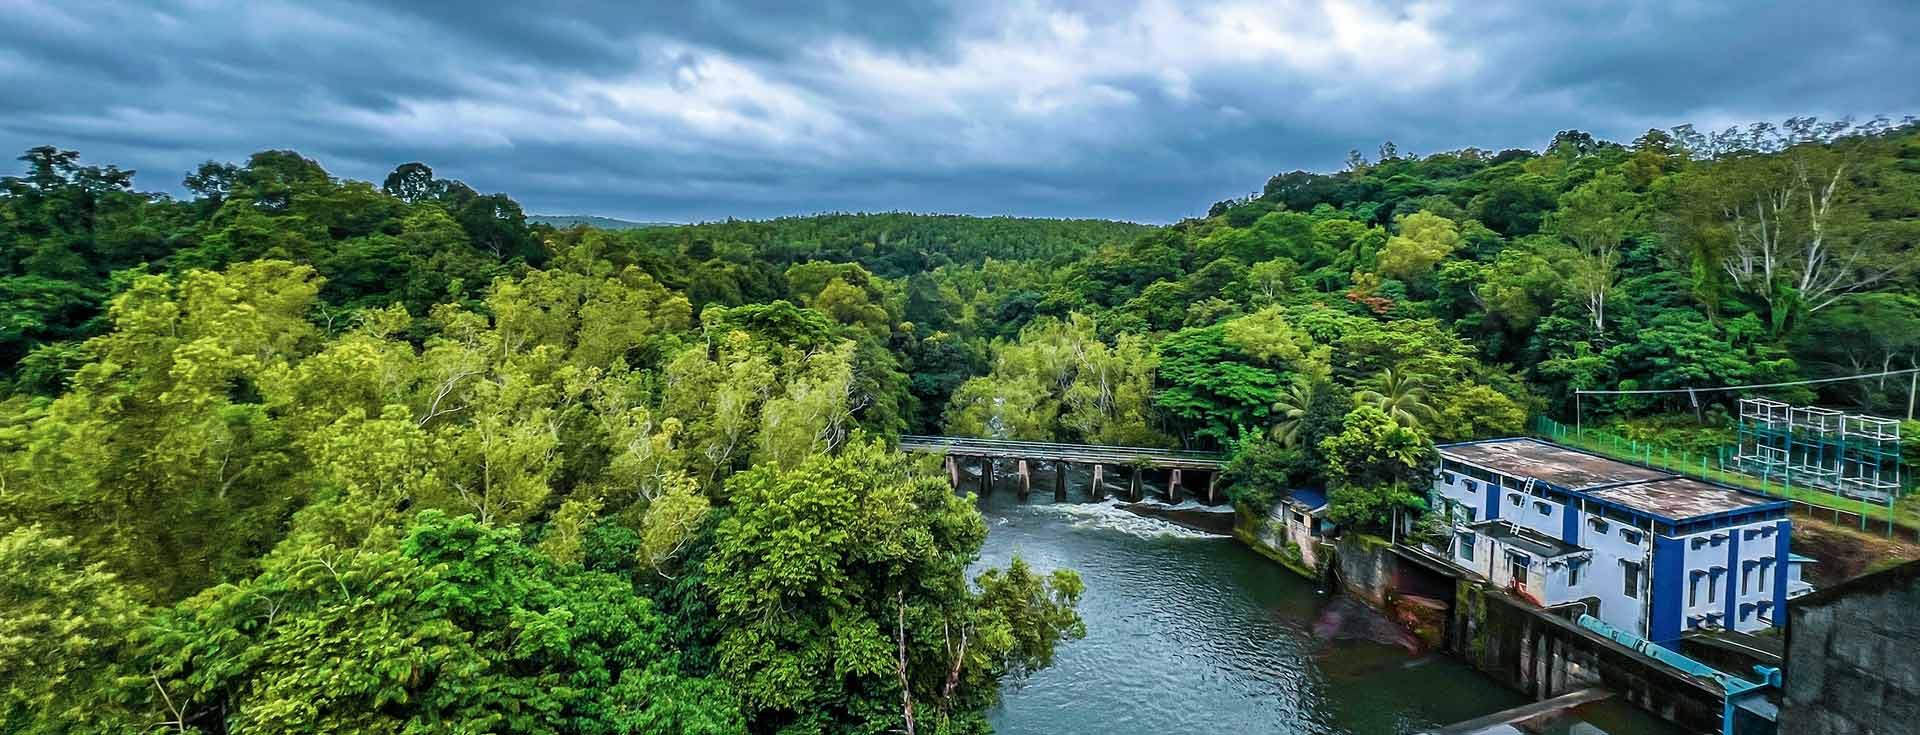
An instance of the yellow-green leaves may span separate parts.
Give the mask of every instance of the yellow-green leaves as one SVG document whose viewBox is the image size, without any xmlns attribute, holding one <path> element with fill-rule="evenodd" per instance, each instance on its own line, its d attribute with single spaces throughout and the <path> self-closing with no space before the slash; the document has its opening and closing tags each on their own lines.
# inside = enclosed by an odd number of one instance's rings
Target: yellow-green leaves
<svg viewBox="0 0 1920 735">
<path fill-rule="evenodd" d="M 1450 220 L 1430 212 L 1418 212 L 1396 218 L 1401 232 L 1388 240 L 1378 257 L 1379 273 L 1403 279 L 1411 279 L 1425 275 L 1438 263 L 1459 247 L 1461 239 L 1457 226 Z"/>
</svg>

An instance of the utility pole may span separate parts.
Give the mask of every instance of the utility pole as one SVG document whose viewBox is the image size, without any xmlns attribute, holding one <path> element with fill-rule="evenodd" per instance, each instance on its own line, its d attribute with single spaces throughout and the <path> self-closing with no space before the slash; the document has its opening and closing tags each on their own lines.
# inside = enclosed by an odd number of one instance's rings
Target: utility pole
<svg viewBox="0 0 1920 735">
<path fill-rule="evenodd" d="M 1910 373 L 1910 386 L 1908 408 L 1906 419 L 1911 422 L 1915 419 L 1916 389 L 1920 389 L 1920 372 Z"/>
</svg>

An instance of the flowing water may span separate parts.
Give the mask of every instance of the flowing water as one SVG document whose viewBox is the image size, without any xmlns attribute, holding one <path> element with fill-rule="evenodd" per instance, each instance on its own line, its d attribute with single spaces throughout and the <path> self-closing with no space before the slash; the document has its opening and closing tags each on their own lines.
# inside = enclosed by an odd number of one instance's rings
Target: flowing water
<svg viewBox="0 0 1920 735">
<path fill-rule="evenodd" d="M 1080 607 L 1089 635 L 1060 646 L 1054 666 L 1004 690 L 1003 703 L 992 713 L 994 728 L 1004 735 L 1222 733 L 1412 733 L 1506 709 L 1529 701 L 1442 654 L 1411 654 L 1405 633 L 1370 609 L 1320 588 L 1226 537 L 1192 531 L 1161 519 L 1140 517 L 1112 502 L 1090 502 L 1078 491 L 1066 503 L 1051 503 L 1051 476 L 1041 472 L 1031 502 L 1019 503 L 1011 487 L 1000 487 L 980 503 L 990 527 L 981 564 L 1003 565 L 1016 554 L 1041 571 L 1064 566 L 1078 571 L 1087 586 Z M 1075 473 L 1070 486 L 1085 487 L 1086 478 Z"/>
</svg>

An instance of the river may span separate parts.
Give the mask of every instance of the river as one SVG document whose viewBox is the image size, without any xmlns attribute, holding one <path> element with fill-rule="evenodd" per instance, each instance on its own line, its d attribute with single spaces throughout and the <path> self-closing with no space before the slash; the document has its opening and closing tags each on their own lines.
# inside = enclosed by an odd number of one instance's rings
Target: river
<svg viewBox="0 0 1920 735">
<path fill-rule="evenodd" d="M 1065 566 L 1078 571 L 1087 587 L 1079 608 L 1088 628 L 1087 638 L 1062 644 L 1053 666 L 1020 683 L 1008 685 L 991 721 L 1002 735 L 1223 733 L 1384 734 L 1410 733 L 1485 715 L 1529 701 L 1443 654 L 1410 654 L 1404 633 L 1371 610 L 1342 596 L 1330 594 L 1227 537 L 1195 532 L 1159 519 L 1140 517 L 1112 502 L 1089 502 L 1077 491 L 1070 503 L 1051 503 L 1051 479 L 1024 505 L 1005 487 L 979 502 L 990 529 L 980 563 L 1003 566 L 1015 554 L 1041 570 Z M 1616 704 L 1600 714 L 1603 719 L 1623 719 L 1629 723 L 1612 734 L 1666 731 Z"/>
</svg>

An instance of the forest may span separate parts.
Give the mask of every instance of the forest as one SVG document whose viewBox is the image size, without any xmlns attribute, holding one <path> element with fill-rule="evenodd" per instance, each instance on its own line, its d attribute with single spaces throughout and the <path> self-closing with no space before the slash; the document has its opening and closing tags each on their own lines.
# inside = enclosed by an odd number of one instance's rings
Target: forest
<svg viewBox="0 0 1920 735">
<path fill-rule="evenodd" d="M 1435 442 L 1520 433 L 1534 416 L 1572 417 L 1575 391 L 1783 382 L 1920 366 L 1920 126 L 1797 119 L 1707 133 L 1685 126 L 1618 143 L 1567 130 L 1537 150 L 1353 153 L 1340 173 L 1279 173 L 1259 193 L 1171 225 L 891 213 L 843 214 L 616 230 L 531 224 L 518 203 L 407 162 L 378 184 L 339 178 L 294 151 L 261 151 L 242 163 L 208 162 L 184 177 L 184 197 L 135 190 L 133 173 L 50 146 L 25 152 L 21 173 L 0 180 L 0 714 L 3 733 L 310 731 L 815 733 L 982 732 L 1001 688 L 1051 663 L 1056 647 L 1084 633 L 1073 571 L 976 566 L 986 524 L 930 463 L 890 448 L 906 432 L 1219 450 L 1232 455 L 1228 495 L 1255 509 L 1295 486 L 1328 486 L 1340 522 L 1365 529 L 1421 509 Z M 1584 418 L 1674 446 L 1725 438 L 1727 396 L 1585 397 Z M 1818 383 L 1777 396 L 1913 418 L 1908 381 Z"/>
</svg>

